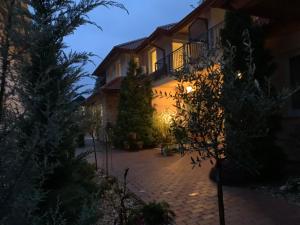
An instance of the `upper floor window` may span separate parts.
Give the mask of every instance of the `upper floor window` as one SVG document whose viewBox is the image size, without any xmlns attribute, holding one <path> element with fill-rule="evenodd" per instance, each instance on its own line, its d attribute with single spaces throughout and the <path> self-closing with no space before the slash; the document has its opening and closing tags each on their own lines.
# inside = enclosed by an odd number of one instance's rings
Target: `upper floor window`
<svg viewBox="0 0 300 225">
<path fill-rule="evenodd" d="M 115 77 L 117 77 L 121 76 L 121 65 L 120 60 L 117 60 L 115 64 L 115 68 L 114 73 L 115 71 Z"/>
<path fill-rule="evenodd" d="M 133 59 L 135 63 L 138 67 L 140 66 L 140 62 L 139 57 L 134 57 L 134 59 Z"/>
<path fill-rule="evenodd" d="M 183 43 L 177 42 L 172 42 L 172 52 L 173 50 L 172 58 L 173 70 L 177 70 L 182 68 L 184 64 L 184 52 Z"/>
<path fill-rule="evenodd" d="M 300 84 L 300 55 L 297 55 L 297 56 L 290 58 L 289 62 L 290 66 L 290 78 L 291 86 L 294 87 L 294 88 L 299 86 Z M 300 91 L 297 91 L 292 97 L 292 108 L 298 110 L 300 110 Z"/>
<path fill-rule="evenodd" d="M 157 57 L 157 53 L 156 49 L 152 49 L 154 50 L 151 50 L 149 55 L 150 61 L 150 72 L 155 72 L 156 70 Z"/>
</svg>

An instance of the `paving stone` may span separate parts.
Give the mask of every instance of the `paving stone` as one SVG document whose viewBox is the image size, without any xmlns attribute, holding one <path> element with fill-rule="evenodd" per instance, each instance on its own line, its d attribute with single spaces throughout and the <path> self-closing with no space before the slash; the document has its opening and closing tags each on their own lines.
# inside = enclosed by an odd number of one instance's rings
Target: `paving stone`
<svg viewBox="0 0 300 225">
<path fill-rule="evenodd" d="M 169 157 L 163 157 L 159 154 L 159 150 L 147 150 L 136 152 L 128 152 L 113 150 L 112 157 L 113 166 L 109 165 L 111 174 L 123 179 L 123 171 L 129 167 L 129 175 L 128 177 L 129 187 L 134 193 L 145 201 L 159 201 L 164 200 L 168 202 L 177 215 L 176 222 L 177 225 L 215 225 L 219 224 L 216 185 L 209 178 L 209 173 L 211 166 L 209 162 L 204 162 L 201 168 L 192 169 L 190 162 L 190 155 L 183 157 L 176 155 Z M 266 194 L 244 188 L 224 187 L 224 195 L 226 223 L 228 225 L 300 225 L 300 207 L 288 204 L 285 200 L 275 199 Z M 99 156 L 99 163 L 104 158 L 100 153 Z M 92 162 L 93 157 L 89 158 Z"/>
</svg>

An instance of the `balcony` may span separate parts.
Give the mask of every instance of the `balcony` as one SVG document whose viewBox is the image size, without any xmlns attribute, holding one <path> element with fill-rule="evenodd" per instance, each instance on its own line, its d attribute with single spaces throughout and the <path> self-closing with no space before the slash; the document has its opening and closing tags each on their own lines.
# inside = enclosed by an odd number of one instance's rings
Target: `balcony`
<svg viewBox="0 0 300 225">
<path fill-rule="evenodd" d="M 220 23 L 210 29 L 206 32 L 199 35 L 199 37 L 185 44 L 180 48 L 172 52 L 165 57 L 157 61 L 155 65 L 155 70 L 152 74 L 154 81 L 163 77 L 171 75 L 184 70 L 190 65 L 195 63 L 204 54 L 207 49 L 218 49 L 218 45 L 220 41 L 220 31 L 223 27 L 223 23 Z"/>
</svg>

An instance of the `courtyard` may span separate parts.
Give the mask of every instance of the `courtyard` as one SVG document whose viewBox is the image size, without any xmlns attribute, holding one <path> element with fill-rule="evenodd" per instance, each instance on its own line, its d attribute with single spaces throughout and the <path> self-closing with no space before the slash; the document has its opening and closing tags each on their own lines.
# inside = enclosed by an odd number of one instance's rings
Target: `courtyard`
<svg viewBox="0 0 300 225">
<path fill-rule="evenodd" d="M 211 225 L 218 224 L 218 212 L 216 186 L 209 178 L 209 172 L 212 165 L 208 162 L 204 162 L 201 167 L 192 168 L 190 156 L 188 153 L 183 158 L 178 154 L 167 157 L 162 156 L 159 149 L 153 149 L 134 152 L 130 152 L 118 150 L 113 150 L 108 155 L 107 161 L 108 161 L 109 174 L 115 176 L 121 181 L 123 180 L 123 171 L 129 167 L 128 184 L 129 189 L 145 202 L 156 201 L 165 201 L 169 203 L 176 214 L 176 224 L 181 225 L 187 224 Z M 268 194 L 257 191 L 248 187 L 241 188 L 224 186 L 224 198 L 226 214 L 226 222 L 230 225 L 295 225 L 299 224 L 300 218 L 300 207 L 289 203 L 282 199 L 275 198 Z M 100 152 L 98 155 L 98 164 L 105 168 L 106 159 L 103 147 L 99 146 Z M 87 139 L 86 149 L 91 149 L 91 140 Z M 94 157 L 92 154 L 88 157 L 89 162 L 94 162 Z"/>
</svg>

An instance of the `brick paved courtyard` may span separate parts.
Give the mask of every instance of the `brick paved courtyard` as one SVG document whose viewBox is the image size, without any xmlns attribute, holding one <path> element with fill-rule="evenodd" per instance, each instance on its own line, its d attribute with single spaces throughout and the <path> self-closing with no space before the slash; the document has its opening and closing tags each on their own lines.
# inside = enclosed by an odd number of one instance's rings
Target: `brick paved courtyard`
<svg viewBox="0 0 300 225">
<path fill-rule="evenodd" d="M 190 156 L 181 157 L 177 155 L 166 157 L 161 156 L 159 150 L 147 150 L 136 152 L 129 152 L 113 150 L 112 158 L 109 157 L 109 162 L 112 159 L 112 165 L 109 165 L 110 173 L 122 179 L 124 169 L 130 168 L 128 177 L 129 189 L 145 201 L 167 201 L 175 212 L 177 216 L 176 221 L 176 225 L 218 225 L 216 186 L 208 177 L 211 166 L 208 162 L 203 163 L 202 167 L 192 169 L 190 162 Z M 226 212 L 226 225 L 300 225 L 300 207 L 289 204 L 283 200 L 273 198 L 267 194 L 244 188 L 224 187 L 224 197 Z M 104 158 L 99 153 L 99 161 L 102 166 L 104 165 Z"/>
</svg>

